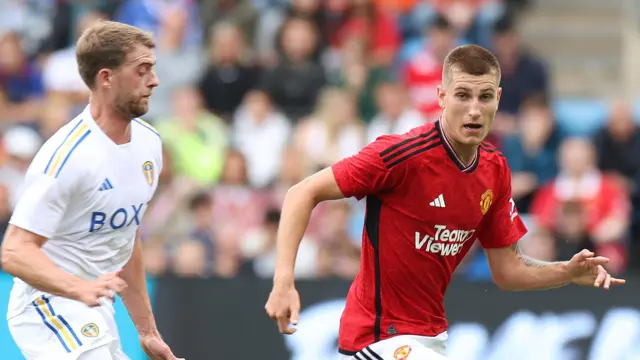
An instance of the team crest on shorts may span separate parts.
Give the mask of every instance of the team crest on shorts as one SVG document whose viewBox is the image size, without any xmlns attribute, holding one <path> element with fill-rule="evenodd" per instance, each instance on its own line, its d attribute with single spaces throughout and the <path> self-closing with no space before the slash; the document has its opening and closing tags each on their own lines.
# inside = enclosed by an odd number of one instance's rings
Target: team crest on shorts
<svg viewBox="0 0 640 360">
<path fill-rule="evenodd" d="M 410 354 L 412 350 L 410 346 L 408 345 L 403 345 L 395 350 L 393 356 L 395 360 L 407 360 L 409 355 Z"/>
<path fill-rule="evenodd" d="M 481 196 L 480 202 L 480 206 L 482 214 L 485 215 L 488 211 L 493 201 L 493 192 L 491 189 L 487 189 Z"/>
<path fill-rule="evenodd" d="M 154 169 L 153 164 L 151 161 L 147 161 L 143 164 L 142 169 L 143 167 L 143 173 L 149 185 L 153 185 L 154 179 Z"/>
<path fill-rule="evenodd" d="M 98 326 L 94 323 L 89 323 L 84 326 L 81 331 L 82 334 L 87 337 L 97 337 L 99 334 L 99 330 Z"/>
</svg>

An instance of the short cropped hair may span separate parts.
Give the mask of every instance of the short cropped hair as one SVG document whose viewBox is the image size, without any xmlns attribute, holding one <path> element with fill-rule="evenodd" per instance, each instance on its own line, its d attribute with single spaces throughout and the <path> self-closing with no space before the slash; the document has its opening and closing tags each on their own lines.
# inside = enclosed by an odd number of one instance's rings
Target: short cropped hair
<svg viewBox="0 0 640 360">
<path fill-rule="evenodd" d="M 501 76 L 501 69 L 497 58 L 489 50 L 477 45 L 463 45 L 452 50 L 447 56 L 444 63 L 444 67 L 442 77 L 444 81 L 448 81 L 452 71 L 460 71 L 472 75 L 478 76 L 493 73 L 497 75 L 499 83 Z"/>
<path fill-rule="evenodd" d="M 95 88 L 96 77 L 100 70 L 105 68 L 110 69 L 115 69 L 121 66 L 125 62 L 126 56 L 136 45 L 142 45 L 148 48 L 155 48 L 155 43 L 152 34 L 130 25 L 112 21 L 99 21 L 94 25 L 85 30 L 77 41 L 76 48 L 76 57 L 80 75 L 87 86 L 91 89 Z"/>
</svg>

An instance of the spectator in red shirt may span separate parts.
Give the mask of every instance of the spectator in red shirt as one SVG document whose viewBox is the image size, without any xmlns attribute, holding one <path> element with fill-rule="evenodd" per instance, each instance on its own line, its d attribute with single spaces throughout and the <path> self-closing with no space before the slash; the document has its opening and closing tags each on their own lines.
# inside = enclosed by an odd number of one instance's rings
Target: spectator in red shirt
<svg viewBox="0 0 640 360">
<path fill-rule="evenodd" d="M 441 111 L 436 94 L 436 87 L 441 84 L 442 73 L 444 60 L 449 51 L 453 49 L 456 45 L 457 39 L 451 24 L 443 17 L 438 17 L 432 24 L 426 34 L 425 45 L 421 51 L 415 55 L 411 57 L 403 67 L 402 72 L 403 81 L 409 91 L 413 106 L 420 110 L 427 121 L 433 121 L 437 119 Z"/>
<path fill-rule="evenodd" d="M 531 212 L 539 226 L 553 231 L 559 227 L 560 211 L 566 202 L 577 202 L 581 204 L 585 212 L 588 235 L 593 240 L 596 251 L 611 260 L 608 265 L 611 272 L 620 272 L 626 266 L 627 251 L 624 245 L 625 238 L 629 230 L 631 214 L 629 194 L 615 179 L 602 173 L 596 166 L 596 158 L 594 146 L 589 140 L 574 138 L 564 141 L 560 148 L 559 157 L 560 173 L 555 179 L 541 188 L 534 198 L 531 207 Z"/>
<path fill-rule="evenodd" d="M 370 55 L 371 65 L 378 66 L 390 66 L 399 47 L 401 42 L 401 38 L 400 31 L 395 19 L 387 13 L 381 10 L 369 0 L 353 0 L 348 15 L 348 19 L 340 31 L 340 38 L 345 39 L 357 36 L 364 38 L 367 42 Z"/>
</svg>

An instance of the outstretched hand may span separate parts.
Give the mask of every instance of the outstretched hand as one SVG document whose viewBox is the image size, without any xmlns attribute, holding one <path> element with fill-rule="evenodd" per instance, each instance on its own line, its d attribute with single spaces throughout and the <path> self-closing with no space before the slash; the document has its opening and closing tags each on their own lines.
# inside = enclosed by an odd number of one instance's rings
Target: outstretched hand
<svg viewBox="0 0 640 360">
<path fill-rule="evenodd" d="M 587 286 L 593 286 L 597 288 L 603 287 L 606 291 L 613 285 L 622 285 L 626 283 L 626 280 L 612 277 L 603 266 L 609 262 L 608 258 L 600 256 L 596 256 L 593 252 L 585 249 L 573 256 L 567 264 L 567 267 L 573 283 L 578 285 Z"/>
</svg>

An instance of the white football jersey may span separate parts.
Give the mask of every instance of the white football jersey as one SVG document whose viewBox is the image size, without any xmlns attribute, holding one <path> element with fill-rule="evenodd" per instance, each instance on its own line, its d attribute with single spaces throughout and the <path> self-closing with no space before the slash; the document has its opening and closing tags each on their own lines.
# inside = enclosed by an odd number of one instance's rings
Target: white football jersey
<svg viewBox="0 0 640 360">
<path fill-rule="evenodd" d="M 33 160 L 26 174 L 23 193 L 9 223 L 47 238 L 42 250 L 60 269 L 85 279 L 94 279 L 103 274 L 119 270 L 127 263 L 132 253 L 136 232 L 148 205 L 154 194 L 162 167 L 162 144 L 160 136 L 152 126 L 139 119 L 131 120 L 131 142 L 120 145 L 116 144 L 99 128 L 87 107 L 80 115 L 62 128 L 45 143 Z M 10 300 L 8 317 L 16 315 L 40 293 L 16 277 Z"/>
</svg>

